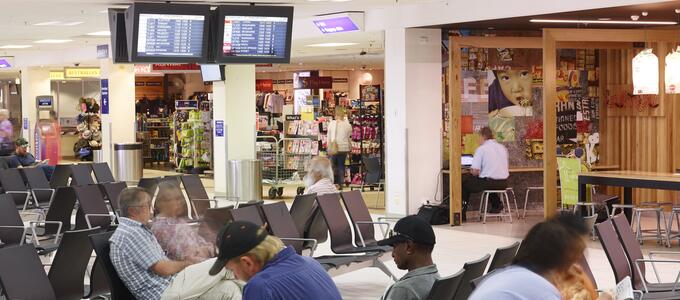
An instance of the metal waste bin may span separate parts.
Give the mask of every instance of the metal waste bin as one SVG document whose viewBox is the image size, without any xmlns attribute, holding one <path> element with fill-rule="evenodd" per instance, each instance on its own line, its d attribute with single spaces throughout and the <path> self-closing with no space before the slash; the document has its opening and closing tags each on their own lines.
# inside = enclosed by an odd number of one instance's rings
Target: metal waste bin
<svg viewBox="0 0 680 300">
<path fill-rule="evenodd" d="M 96 163 L 100 163 L 105 162 L 103 152 L 103 150 L 94 150 L 92 151 L 93 155 L 93 162 Z"/>
<path fill-rule="evenodd" d="M 254 159 L 252 160 L 229 160 L 227 164 L 227 195 L 230 197 L 238 197 L 240 202 L 244 202 L 256 200 L 262 200 L 262 161 Z"/>
<path fill-rule="evenodd" d="M 120 143 L 114 144 L 114 173 L 115 177 L 118 181 L 133 182 L 138 182 L 143 175 L 143 148 L 142 143 L 134 142 L 136 143 Z"/>
</svg>

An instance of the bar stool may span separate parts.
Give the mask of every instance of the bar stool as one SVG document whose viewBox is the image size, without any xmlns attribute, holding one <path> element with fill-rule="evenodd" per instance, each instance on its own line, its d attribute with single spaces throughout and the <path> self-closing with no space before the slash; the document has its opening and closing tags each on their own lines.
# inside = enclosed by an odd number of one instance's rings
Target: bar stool
<svg viewBox="0 0 680 300">
<path fill-rule="evenodd" d="M 523 210 L 522 218 L 526 218 L 527 206 L 529 194 L 532 191 L 544 190 L 544 187 L 542 186 L 529 186 L 531 187 L 527 187 L 527 189 L 525 193 L 525 199 L 524 203 Z M 561 190 L 561 186 L 557 186 L 558 191 L 560 188 Z M 563 206 L 562 204 L 562 208 L 564 208 Z"/>
<path fill-rule="evenodd" d="M 520 213 L 518 207 L 516 195 L 515 196 L 514 190 L 512 187 L 508 187 L 507 189 L 506 187 L 506 192 L 509 192 L 512 196 L 512 197 L 514 204 L 518 220 L 520 217 Z"/>
<path fill-rule="evenodd" d="M 672 239 L 678 239 L 680 243 L 680 206 L 674 206 L 672 209 L 668 220 L 667 239 L 669 247 L 670 247 Z M 673 223 L 674 219 L 677 227 L 677 229 L 679 231 L 673 232 Z"/>
<path fill-rule="evenodd" d="M 667 205 L 672 205 L 672 203 L 663 203 L 643 202 L 637 207 L 632 208 L 636 225 L 635 227 L 636 237 L 641 245 L 645 240 L 652 240 L 656 239 L 658 244 L 664 244 L 664 239 L 666 246 L 670 247 L 670 242 L 668 239 L 668 228 L 663 207 Z M 641 216 L 645 213 L 652 213 L 656 215 L 657 224 L 656 229 L 642 229 Z M 663 223 L 663 228 L 661 224 L 661 223 Z"/>
<path fill-rule="evenodd" d="M 483 223 L 485 224 L 487 216 L 498 217 L 502 220 L 502 218 L 506 216 L 509 217 L 511 224 L 512 222 L 512 213 L 509 200 L 508 194 L 508 190 L 507 189 L 503 190 L 484 190 L 482 193 L 482 201 L 481 201 L 479 213 Z M 492 214 L 487 212 L 488 207 L 489 195 L 496 194 L 499 196 L 500 200 L 503 205 L 503 209 L 498 213 Z"/>
</svg>

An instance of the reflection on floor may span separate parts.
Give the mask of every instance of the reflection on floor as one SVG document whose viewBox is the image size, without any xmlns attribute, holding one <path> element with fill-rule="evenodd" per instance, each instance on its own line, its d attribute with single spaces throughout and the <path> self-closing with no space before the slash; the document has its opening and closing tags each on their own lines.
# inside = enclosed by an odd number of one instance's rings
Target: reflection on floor
<svg viewBox="0 0 680 300">
<path fill-rule="evenodd" d="M 525 219 L 514 219 L 514 223 L 500 222 L 494 219 L 488 220 L 486 224 L 479 222 L 467 222 L 462 226 L 454 227 L 443 225 L 434 227 L 437 241 L 433 254 L 433 258 L 438 267 L 441 276 L 448 276 L 460 270 L 465 262 L 477 259 L 488 253 L 493 255 L 493 251 L 499 247 L 506 246 L 522 238 L 532 226 L 542 220 L 542 216 L 535 214 L 531 214 Z M 335 277 L 334 281 L 340 290 L 344 299 L 379 299 L 386 287 L 392 283 L 389 278 L 376 268 L 368 268 Z M 615 287 L 614 276 L 605 254 L 600 245 L 599 241 L 588 241 L 587 258 L 600 289 L 610 289 Z M 675 264 L 657 264 L 662 281 L 670 282 L 674 281 L 679 269 Z M 384 205 L 384 193 L 367 192 L 363 194 L 369 207 L 382 206 Z M 670 249 L 657 245 L 654 241 L 646 241 L 643 248 L 646 255 L 650 250 L 662 251 Z M 320 245 L 316 255 L 332 254 L 329 241 Z M 284 192 L 282 199 L 289 203 L 295 196 L 295 188 L 286 188 Z M 173 173 L 154 170 L 145 170 L 145 177 L 169 175 Z M 387 265 L 399 278 L 407 272 L 397 269 L 393 261 L 387 261 Z M 212 179 L 204 178 L 203 182 L 211 195 L 213 194 L 214 183 Z M 373 209 L 374 219 L 384 214 L 384 209 Z M 655 221 L 651 219 L 644 219 L 644 224 L 653 225 Z M 677 239 L 670 250 L 674 251 L 678 251 Z M 648 268 L 648 278 L 652 278 L 652 268 Z M 269 187 L 263 187 L 265 193 Z"/>
</svg>

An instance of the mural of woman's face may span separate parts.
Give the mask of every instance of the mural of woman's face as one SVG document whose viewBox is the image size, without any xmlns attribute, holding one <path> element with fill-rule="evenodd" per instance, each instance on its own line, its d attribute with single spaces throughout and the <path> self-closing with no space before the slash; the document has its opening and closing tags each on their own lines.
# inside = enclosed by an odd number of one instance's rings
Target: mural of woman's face
<svg viewBox="0 0 680 300">
<path fill-rule="evenodd" d="M 531 90 L 532 79 L 531 72 L 527 70 L 506 70 L 506 71 L 497 71 L 497 80 L 498 80 L 502 91 L 506 98 L 516 105 L 527 106 L 531 105 L 532 97 L 532 88 Z"/>
</svg>

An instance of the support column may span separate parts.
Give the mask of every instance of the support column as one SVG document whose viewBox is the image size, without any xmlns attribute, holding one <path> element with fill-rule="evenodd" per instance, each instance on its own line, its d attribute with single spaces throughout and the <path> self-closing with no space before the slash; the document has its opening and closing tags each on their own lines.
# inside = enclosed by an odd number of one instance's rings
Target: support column
<svg viewBox="0 0 680 300">
<path fill-rule="evenodd" d="M 224 122 L 224 137 L 219 137 L 213 132 L 214 140 L 213 144 L 215 196 L 227 196 L 227 160 L 255 159 L 256 120 L 255 115 L 256 102 L 255 95 L 255 65 L 225 65 L 225 82 L 215 82 L 213 86 L 213 128 L 217 127 L 217 122 Z"/>
<path fill-rule="evenodd" d="M 49 74 L 49 70 L 35 67 L 29 67 L 21 69 L 21 89 L 22 109 L 21 124 L 12 124 L 15 126 L 22 126 L 22 135 L 29 143 L 29 145 L 35 145 L 34 136 L 34 131 L 37 120 L 36 96 L 43 95 L 51 95 L 51 90 Z M 25 125 L 27 119 L 30 126 Z"/>
<path fill-rule="evenodd" d="M 102 114 L 102 148 L 104 160 L 113 168 L 113 144 L 118 143 L 127 143 L 136 141 L 135 130 L 135 124 L 136 120 L 135 113 L 135 77 L 133 64 L 113 64 L 111 59 L 101 60 L 101 69 L 102 79 L 108 80 L 109 114 Z M 100 107 L 104 108 L 104 103 L 100 103 Z"/>
<path fill-rule="evenodd" d="M 385 142 L 386 214 L 391 215 L 404 215 L 416 213 L 418 208 L 426 201 L 432 202 L 436 193 L 441 197 L 441 186 L 438 175 L 442 165 L 441 153 L 442 95 L 441 75 L 442 70 L 441 51 L 441 29 L 409 29 L 399 28 L 385 31 Z"/>
</svg>

